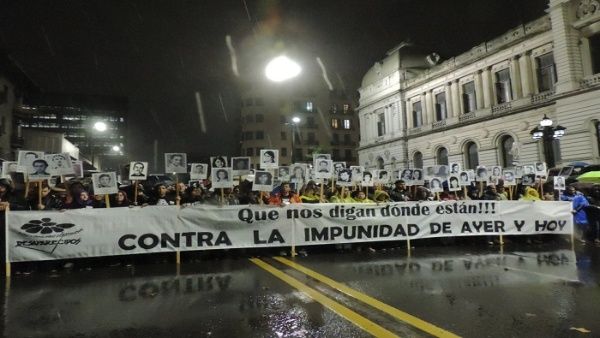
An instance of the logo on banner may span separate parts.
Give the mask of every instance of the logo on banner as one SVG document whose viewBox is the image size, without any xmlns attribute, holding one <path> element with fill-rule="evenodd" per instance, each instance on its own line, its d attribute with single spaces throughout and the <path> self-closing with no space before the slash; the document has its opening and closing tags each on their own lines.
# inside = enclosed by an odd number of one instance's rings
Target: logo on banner
<svg viewBox="0 0 600 338">
<path fill-rule="evenodd" d="M 80 234 L 84 229 L 73 229 L 74 231 L 68 230 L 77 226 L 72 223 L 61 223 L 53 222 L 51 218 L 43 218 L 39 220 L 31 220 L 21 226 L 20 229 L 24 231 L 28 238 L 25 240 L 20 240 L 16 241 L 16 246 L 48 253 L 53 253 L 59 245 L 77 245 L 81 242 L 81 238 L 64 238 Z"/>
</svg>

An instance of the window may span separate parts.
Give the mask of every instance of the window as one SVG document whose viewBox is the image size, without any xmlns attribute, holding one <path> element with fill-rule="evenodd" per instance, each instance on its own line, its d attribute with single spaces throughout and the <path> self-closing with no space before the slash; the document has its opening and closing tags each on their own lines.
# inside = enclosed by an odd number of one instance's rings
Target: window
<svg viewBox="0 0 600 338">
<path fill-rule="evenodd" d="M 465 157 L 466 169 L 475 169 L 479 165 L 478 150 L 476 143 L 472 142 L 470 142 L 466 144 L 465 149 L 466 156 Z"/>
<path fill-rule="evenodd" d="M 417 101 L 419 102 L 414 102 L 412 106 L 413 108 L 412 114 L 413 126 L 414 128 L 422 126 L 422 108 L 421 101 Z"/>
<path fill-rule="evenodd" d="M 446 96 L 444 91 L 435 95 L 435 101 L 436 121 L 441 121 L 447 118 Z"/>
<path fill-rule="evenodd" d="M 246 116 L 246 123 L 253 123 L 254 121 L 254 116 L 251 114 L 250 114 Z"/>
<path fill-rule="evenodd" d="M 334 132 L 332 136 L 333 138 L 333 144 L 339 144 L 339 134 L 335 133 Z"/>
<path fill-rule="evenodd" d="M 422 153 L 417 151 L 417 152 L 414 153 L 413 158 L 413 164 L 414 168 L 423 168 L 423 158 Z"/>
<path fill-rule="evenodd" d="M 511 136 L 505 135 L 500 139 L 500 143 L 499 145 L 501 165 L 504 167 L 512 167 L 513 163 L 513 156 L 512 151 L 514 140 Z"/>
<path fill-rule="evenodd" d="M 508 102 L 512 99 L 510 73 L 508 67 L 495 73 L 496 78 L 496 82 L 495 84 L 497 103 L 500 104 Z"/>
<path fill-rule="evenodd" d="M 287 149 L 288 148 L 283 147 L 285 148 L 281 148 L 281 156 L 288 156 Z"/>
<path fill-rule="evenodd" d="M 338 149 L 334 149 L 333 148 L 332 153 L 333 160 L 339 160 L 340 150 Z"/>
<path fill-rule="evenodd" d="M 337 104 L 332 104 L 332 106 L 330 108 L 330 113 L 333 114 L 337 114 L 338 112 L 338 108 Z"/>
<path fill-rule="evenodd" d="M 307 101 L 306 104 L 305 108 L 307 112 L 312 112 L 313 110 L 313 102 L 309 101 Z"/>
<path fill-rule="evenodd" d="M 349 112 L 349 104 L 344 104 L 343 107 L 343 114 L 348 114 Z"/>
<path fill-rule="evenodd" d="M 259 123 L 264 121 L 264 115 L 262 114 L 256 114 L 256 122 Z"/>
<path fill-rule="evenodd" d="M 382 157 L 378 157 L 377 160 L 377 169 L 384 169 L 384 159 Z"/>
<path fill-rule="evenodd" d="M 303 152 L 302 148 L 295 148 L 294 151 L 296 155 L 295 156 L 296 159 L 302 159 L 303 157 Z"/>
<path fill-rule="evenodd" d="M 316 127 L 315 121 L 314 117 L 307 117 L 307 123 L 308 127 Z"/>
<path fill-rule="evenodd" d="M 344 144 L 347 145 L 351 145 L 352 141 L 351 140 L 351 135 L 349 134 L 344 134 Z"/>
<path fill-rule="evenodd" d="M 339 119 L 335 118 L 332 118 L 331 121 L 331 127 L 334 129 L 338 129 L 339 127 Z"/>
<path fill-rule="evenodd" d="M 344 121 L 343 119 L 343 129 L 349 130 L 350 128 L 351 130 L 351 121 L 349 119 L 345 119 Z"/>
<path fill-rule="evenodd" d="M 438 165 L 448 165 L 448 152 L 446 148 L 442 147 L 438 149 L 436 155 L 436 160 Z"/>
<path fill-rule="evenodd" d="M 316 142 L 315 135 L 315 133 L 313 132 L 308 132 L 307 134 L 307 138 L 309 143 L 312 144 Z"/>
<path fill-rule="evenodd" d="M 244 140 L 252 140 L 254 135 L 255 134 L 251 131 L 246 131 L 248 132 L 244 132 Z"/>
<path fill-rule="evenodd" d="M 386 133 L 385 118 L 385 113 L 379 113 L 378 116 L 377 124 L 377 128 L 378 136 L 382 136 Z M 343 120 L 346 121 L 348 120 Z M 347 129 L 349 128 L 344 128 Z"/>
<path fill-rule="evenodd" d="M 264 104 L 264 102 L 262 98 L 255 98 L 255 105 L 258 106 L 263 106 Z"/>
<path fill-rule="evenodd" d="M 253 148 L 247 148 L 246 151 L 246 156 L 253 156 Z"/>
<path fill-rule="evenodd" d="M 475 111 L 477 108 L 476 99 L 475 86 L 474 81 L 470 81 L 470 82 L 463 84 L 463 93 L 462 95 L 464 111 L 465 114 L 471 112 Z"/>
<path fill-rule="evenodd" d="M 553 57 L 553 53 L 547 53 L 536 58 L 537 69 L 537 73 L 539 92 L 547 91 L 553 89 L 556 82 L 556 73 L 554 61 Z"/>
<path fill-rule="evenodd" d="M 287 140 L 287 133 L 285 132 L 281 132 L 280 135 L 281 140 Z"/>
<path fill-rule="evenodd" d="M 352 150 L 348 149 L 347 149 L 345 150 L 344 151 L 344 159 L 347 161 L 352 161 Z"/>
<path fill-rule="evenodd" d="M 594 74 L 599 73 L 600 73 L 600 34 L 596 34 L 596 35 L 590 37 L 589 40 L 590 50 L 591 54 L 592 70 Z"/>
<path fill-rule="evenodd" d="M 264 132 L 262 131 L 256 131 L 256 140 L 263 140 L 264 138 Z"/>
</svg>

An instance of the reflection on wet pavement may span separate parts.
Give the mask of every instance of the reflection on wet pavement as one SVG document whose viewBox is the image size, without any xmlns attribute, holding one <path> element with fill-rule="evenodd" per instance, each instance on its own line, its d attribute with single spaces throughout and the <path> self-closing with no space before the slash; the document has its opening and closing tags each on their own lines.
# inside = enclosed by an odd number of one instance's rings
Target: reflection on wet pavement
<svg viewBox="0 0 600 338">
<path fill-rule="evenodd" d="M 179 275 L 171 264 L 139 265 L 128 267 L 96 268 L 90 271 L 75 271 L 61 270 L 55 274 L 39 272 L 14 277 L 8 284 L 4 283 L 3 307 L 4 337 L 21 337 L 114 336 L 118 337 L 201 336 L 230 337 L 364 337 L 368 334 L 315 301 L 252 264 L 246 258 L 203 261 L 199 263 L 183 263 Z M 506 249 L 503 253 L 486 249 L 445 248 L 419 248 L 410 259 L 401 250 L 372 253 L 316 253 L 295 260 L 300 264 L 381 301 L 461 336 L 472 337 L 507 337 L 511 336 L 548 337 L 574 336 L 582 334 L 570 328 L 587 328 L 592 336 L 600 335 L 600 324 L 597 318 L 600 301 L 600 249 L 595 247 L 579 248 L 577 252 L 561 248 L 545 247 L 534 249 L 527 247 Z M 267 262 L 392 331 L 408 335 L 427 336 L 423 332 L 403 330 L 400 323 L 357 301 L 351 302 L 319 282 L 265 258 Z"/>
</svg>

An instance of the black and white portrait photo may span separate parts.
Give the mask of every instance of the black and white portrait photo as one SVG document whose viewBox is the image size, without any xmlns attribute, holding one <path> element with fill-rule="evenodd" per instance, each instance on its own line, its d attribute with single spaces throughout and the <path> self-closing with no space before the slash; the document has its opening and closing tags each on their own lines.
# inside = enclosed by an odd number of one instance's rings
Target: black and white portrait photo
<svg viewBox="0 0 600 338">
<path fill-rule="evenodd" d="M 225 156 L 213 156 L 215 157 L 210 157 L 211 168 L 224 168 L 228 167 L 227 157 Z"/>
<path fill-rule="evenodd" d="M 273 177 L 271 173 L 267 171 L 256 171 L 254 176 L 253 187 L 252 185 L 252 190 L 257 191 L 264 191 L 271 192 L 273 188 Z"/>
<path fill-rule="evenodd" d="M 290 171 L 290 167 L 288 166 L 279 166 L 277 170 L 277 176 L 279 181 L 284 182 L 289 182 L 291 177 Z"/>
<path fill-rule="evenodd" d="M 374 186 L 374 182 L 373 175 L 370 171 L 363 171 L 362 176 L 361 185 L 364 187 L 370 187 Z"/>
<path fill-rule="evenodd" d="M 417 168 L 413 169 L 412 170 L 412 181 L 413 185 L 422 185 L 424 184 L 423 169 Z"/>
<path fill-rule="evenodd" d="M 358 183 L 362 181 L 362 173 L 364 170 L 365 169 L 361 166 L 350 166 L 350 170 L 352 171 L 352 181 Z"/>
<path fill-rule="evenodd" d="M 187 173 L 187 155 L 184 153 L 164 153 L 165 161 L 165 173 Z"/>
<path fill-rule="evenodd" d="M 290 177 L 290 182 L 302 184 L 306 179 L 306 164 L 304 164 L 296 163 L 291 166 Z"/>
<path fill-rule="evenodd" d="M 437 177 L 433 177 L 429 182 L 429 188 L 431 192 L 443 192 L 442 180 L 439 178 Z"/>
<path fill-rule="evenodd" d="M 472 181 L 470 176 L 469 175 L 468 171 L 461 171 L 458 176 L 459 180 L 459 184 L 462 186 L 470 186 Z"/>
<path fill-rule="evenodd" d="M 138 181 L 142 181 L 147 179 L 148 163 L 149 162 L 134 161 L 130 162 L 129 173 L 129 179 L 133 181 L 133 180 Z"/>
<path fill-rule="evenodd" d="M 117 181 L 115 172 L 103 172 L 99 173 L 92 173 L 92 179 L 94 194 L 98 195 L 115 194 L 118 192 Z"/>
<path fill-rule="evenodd" d="M 505 169 L 504 171 L 503 169 L 503 176 L 504 186 L 512 186 L 516 185 L 516 179 L 514 170 L 509 169 Z"/>
<path fill-rule="evenodd" d="M 523 175 L 535 174 L 535 166 L 531 165 L 524 165 L 523 168 Z"/>
<path fill-rule="evenodd" d="M 524 170 L 523 166 L 515 166 L 514 168 L 514 172 L 515 178 L 519 179 L 522 178 L 523 174 L 524 174 Z"/>
<path fill-rule="evenodd" d="M 238 176 L 247 175 L 250 173 L 251 165 L 250 166 L 251 161 L 250 157 L 232 157 L 231 160 L 232 165 L 233 175 Z"/>
<path fill-rule="evenodd" d="M 49 165 L 48 170 L 49 173 L 54 176 L 69 175 L 73 175 L 74 173 L 71 160 L 69 153 L 59 153 L 57 154 L 48 154 L 44 155 L 44 158 Z"/>
<path fill-rule="evenodd" d="M 496 180 L 502 177 L 502 167 L 500 166 L 492 166 L 491 169 L 490 177 Z"/>
<path fill-rule="evenodd" d="M 535 184 L 536 180 L 536 174 L 534 173 L 530 173 L 532 174 L 524 174 L 522 178 L 522 185 L 527 186 L 532 186 Z"/>
<path fill-rule="evenodd" d="M 423 168 L 423 178 L 426 180 L 428 180 L 434 177 L 436 173 L 435 167 L 433 166 L 427 166 Z"/>
<path fill-rule="evenodd" d="M 347 168 L 340 170 L 337 174 L 337 181 L 336 183 L 341 186 L 351 186 L 353 185 L 352 176 L 352 170 L 348 168 Z"/>
<path fill-rule="evenodd" d="M 33 173 L 28 174 L 29 180 L 34 181 L 44 180 L 48 179 L 52 176 L 49 171 L 48 168 L 48 164 L 46 160 L 42 159 L 37 159 L 32 162 L 33 172 Z"/>
<path fill-rule="evenodd" d="M 84 174 L 83 169 L 83 162 L 81 161 L 72 161 L 72 167 L 74 171 L 74 176 L 77 177 L 82 178 Z"/>
<path fill-rule="evenodd" d="M 448 177 L 448 190 L 451 191 L 457 191 L 461 189 L 461 187 L 459 177 L 458 175 L 453 174 Z"/>
<path fill-rule="evenodd" d="M 232 188 L 233 184 L 232 169 L 230 168 L 213 168 L 211 171 L 211 176 L 212 188 Z"/>
<path fill-rule="evenodd" d="M 398 178 L 399 179 L 405 181 L 405 182 L 414 180 L 413 179 L 413 170 L 407 168 L 402 170 Z"/>
<path fill-rule="evenodd" d="M 45 171 L 47 170 L 48 164 L 44 159 L 44 152 L 34 151 L 30 151 L 24 150 L 26 151 L 19 151 L 18 156 L 18 170 L 22 170 L 22 172 L 29 174 L 34 174 L 37 170 L 33 166 L 33 161 L 42 159 L 46 163 L 46 167 Z"/>
<path fill-rule="evenodd" d="M 457 162 L 452 162 L 454 163 L 450 163 L 450 174 L 456 175 L 460 173 L 461 171 L 461 164 Z"/>
<path fill-rule="evenodd" d="M 318 159 L 320 160 L 316 160 L 315 171 L 315 178 L 320 179 L 328 179 L 332 177 L 333 173 L 333 162 L 330 160 L 322 159 Z"/>
<path fill-rule="evenodd" d="M 260 152 L 260 168 L 263 169 L 274 169 L 278 167 L 279 158 L 278 157 L 278 150 L 276 149 L 261 149 Z"/>
<path fill-rule="evenodd" d="M 346 168 L 346 166 L 345 162 L 333 162 L 334 175 L 337 176 L 338 174 L 341 170 Z"/>
<path fill-rule="evenodd" d="M 446 165 L 436 165 L 435 167 L 434 165 L 435 177 L 442 178 L 442 180 L 445 180 L 447 177 L 449 173 L 449 167 Z"/>
<path fill-rule="evenodd" d="M 547 167 L 545 162 L 537 162 L 533 165 L 535 165 L 535 172 L 537 176 L 541 176 L 545 177 L 547 174 Z"/>
<path fill-rule="evenodd" d="M 191 163 L 190 166 L 190 180 L 200 180 L 207 179 L 208 177 L 208 164 L 206 163 Z"/>
<path fill-rule="evenodd" d="M 313 162 L 317 162 L 315 161 L 323 159 L 327 160 L 331 160 L 331 154 L 313 154 Z"/>
<path fill-rule="evenodd" d="M 2 164 L 2 177 L 5 178 L 10 178 L 12 173 L 14 173 L 18 171 L 18 162 L 8 161 L 4 161 Z"/>
<path fill-rule="evenodd" d="M 484 166 L 477 166 L 476 171 L 476 175 L 475 180 L 478 182 L 486 182 L 488 181 L 490 176 L 489 176 L 487 168 Z"/>
<path fill-rule="evenodd" d="M 378 170 L 374 172 L 375 176 L 375 183 L 380 184 L 386 184 L 390 183 L 391 179 L 390 175 L 388 170 Z"/>
<path fill-rule="evenodd" d="M 571 175 L 573 171 L 574 167 L 572 166 L 564 166 L 560 171 L 558 175 L 559 176 L 567 177 Z"/>
<path fill-rule="evenodd" d="M 566 187 L 565 177 L 561 176 L 554 176 L 553 180 L 554 184 L 554 189 L 556 190 L 563 191 L 567 188 Z"/>
</svg>

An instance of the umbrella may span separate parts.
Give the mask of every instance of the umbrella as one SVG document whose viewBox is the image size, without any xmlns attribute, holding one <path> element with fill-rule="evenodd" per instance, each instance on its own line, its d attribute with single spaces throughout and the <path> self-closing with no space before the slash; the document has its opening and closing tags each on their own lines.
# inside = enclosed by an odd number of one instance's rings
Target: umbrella
<svg viewBox="0 0 600 338">
<path fill-rule="evenodd" d="M 578 182 L 593 183 L 599 183 L 600 185 L 600 171 L 591 171 L 577 177 Z"/>
</svg>

